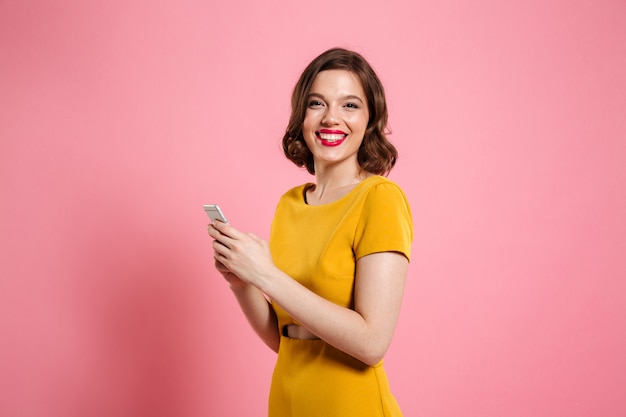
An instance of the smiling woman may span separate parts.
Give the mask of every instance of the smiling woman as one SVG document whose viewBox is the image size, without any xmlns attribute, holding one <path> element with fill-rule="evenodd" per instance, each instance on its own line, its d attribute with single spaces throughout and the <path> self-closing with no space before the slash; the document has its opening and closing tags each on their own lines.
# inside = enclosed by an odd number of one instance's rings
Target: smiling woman
<svg viewBox="0 0 626 417">
<path fill-rule="evenodd" d="M 269 417 L 347 417 L 402 416 L 401 411 L 389 388 L 383 358 L 391 342 L 400 311 L 413 236 L 412 219 L 407 199 L 399 186 L 383 176 L 395 165 L 397 151 L 385 137 L 387 110 L 382 85 L 369 64 L 356 52 L 332 48 L 318 57 L 305 70 L 295 88 L 292 99 L 292 113 L 283 144 L 286 157 L 315 175 L 316 182 L 294 187 L 282 196 L 276 210 L 269 243 L 252 234 L 242 232 L 228 224 L 217 222 L 209 228 L 217 268 L 228 282 L 251 326 L 266 344 L 278 354 L 269 397 Z"/>
</svg>

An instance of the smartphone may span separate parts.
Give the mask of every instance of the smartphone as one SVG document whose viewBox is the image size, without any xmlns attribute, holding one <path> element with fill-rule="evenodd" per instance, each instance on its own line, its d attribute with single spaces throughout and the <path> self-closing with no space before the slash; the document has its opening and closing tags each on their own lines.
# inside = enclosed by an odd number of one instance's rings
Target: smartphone
<svg viewBox="0 0 626 417">
<path fill-rule="evenodd" d="M 203 205 L 203 207 L 205 211 L 211 220 L 212 224 L 216 221 L 220 221 L 225 223 L 229 223 L 228 222 L 222 211 L 218 205 L 214 204 L 206 204 L 208 205 Z"/>
</svg>

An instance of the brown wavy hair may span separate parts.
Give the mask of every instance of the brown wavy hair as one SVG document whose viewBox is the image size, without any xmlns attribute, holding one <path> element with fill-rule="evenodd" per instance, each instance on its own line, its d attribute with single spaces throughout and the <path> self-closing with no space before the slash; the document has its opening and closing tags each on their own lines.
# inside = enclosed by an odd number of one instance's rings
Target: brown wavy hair
<svg viewBox="0 0 626 417">
<path fill-rule="evenodd" d="M 395 164 L 398 156 L 396 148 L 387 140 L 386 135 L 390 133 L 387 125 L 388 121 L 388 112 L 383 85 L 373 69 L 365 59 L 358 53 L 340 48 L 333 48 L 324 52 L 313 60 L 305 69 L 294 88 L 291 99 L 291 113 L 288 126 L 282 140 L 283 150 L 286 157 L 300 167 L 305 167 L 309 173 L 315 174 L 313 155 L 306 145 L 302 132 L 303 125 L 307 108 L 307 100 L 312 85 L 318 73 L 327 70 L 346 70 L 356 75 L 360 81 L 366 96 L 369 113 L 369 119 L 362 143 L 358 151 L 357 160 L 362 170 L 379 175 L 387 175 Z"/>
</svg>

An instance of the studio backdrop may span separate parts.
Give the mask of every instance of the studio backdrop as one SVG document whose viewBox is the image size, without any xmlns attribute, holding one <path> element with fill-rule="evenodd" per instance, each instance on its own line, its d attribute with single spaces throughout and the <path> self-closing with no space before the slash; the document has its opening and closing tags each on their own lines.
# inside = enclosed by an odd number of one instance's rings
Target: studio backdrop
<svg viewBox="0 0 626 417">
<path fill-rule="evenodd" d="M 267 239 L 276 201 L 289 188 L 314 179 L 283 157 L 280 141 L 289 119 L 291 90 L 304 66 L 322 51 L 337 46 L 357 50 L 371 62 L 385 85 L 390 111 L 391 140 L 399 150 L 398 164 L 389 177 L 404 187 L 416 222 L 413 253 L 400 322 L 385 361 L 392 389 L 406 416 L 441 417 L 622 417 L 626 415 L 626 194 L 626 4 L 623 0 L 437 1 L 149 1 L 9 0 L 0 2 L 0 417 L 264 416 L 275 356 L 249 328 L 225 282 L 214 268 L 203 203 L 220 203 L 233 225 Z"/>
</svg>

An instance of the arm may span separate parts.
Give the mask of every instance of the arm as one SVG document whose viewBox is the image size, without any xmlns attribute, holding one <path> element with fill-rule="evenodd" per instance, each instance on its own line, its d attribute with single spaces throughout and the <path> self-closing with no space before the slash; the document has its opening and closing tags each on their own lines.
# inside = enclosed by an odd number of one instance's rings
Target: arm
<svg viewBox="0 0 626 417">
<path fill-rule="evenodd" d="M 229 284 L 232 291 L 237 301 L 249 324 L 266 345 L 275 352 L 278 352 L 280 337 L 278 327 L 277 318 L 273 309 L 263 293 L 253 286 L 241 280 L 220 262 L 216 260 L 215 264 L 217 269 L 224 277 Z"/>
<path fill-rule="evenodd" d="M 261 291 L 251 285 L 247 284 L 245 285 L 231 288 L 249 324 L 266 345 L 275 352 L 278 352 L 280 340 L 276 315 L 270 304 Z"/>
<path fill-rule="evenodd" d="M 253 235 L 240 232 L 229 225 L 219 224 L 213 230 L 211 235 L 224 245 L 214 246 L 216 259 L 245 282 L 257 288 L 279 304 L 303 326 L 328 343 L 369 365 L 378 363 L 387 350 L 392 338 L 399 313 L 409 261 L 402 255 L 394 252 L 385 252 L 368 255 L 358 260 L 357 266 L 354 310 L 341 307 L 315 294 L 282 272 L 273 264 L 267 243 Z"/>
<path fill-rule="evenodd" d="M 354 310 L 341 307 L 315 294 L 281 272 L 263 278 L 261 282 L 265 292 L 288 312 L 303 326 L 328 343 L 369 365 L 375 365 L 383 358 L 391 342 L 399 314 L 403 294 L 408 262 L 404 256 L 393 252 L 385 252 L 368 255 L 360 259 L 357 263 Z"/>
</svg>

